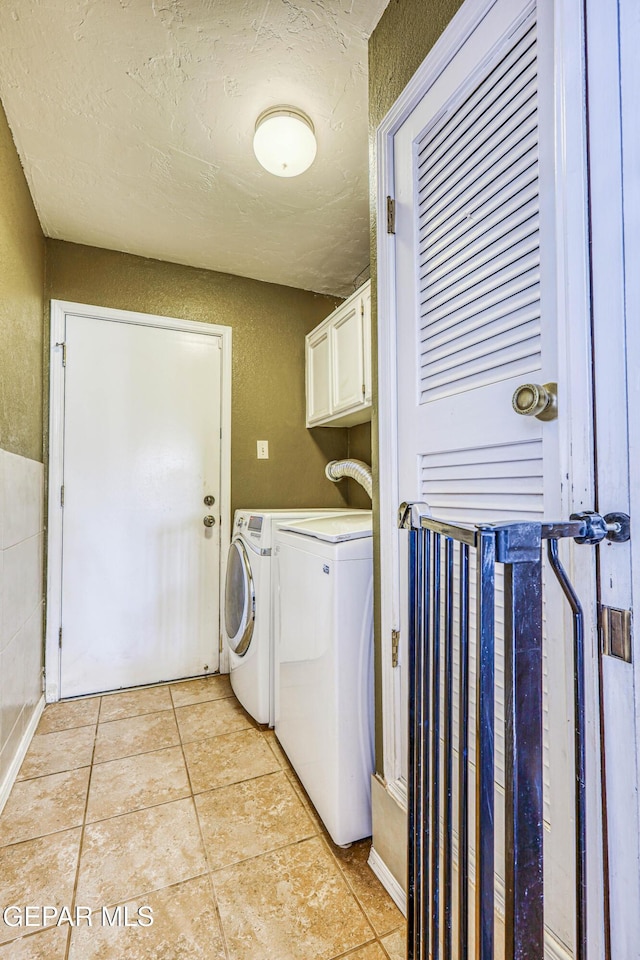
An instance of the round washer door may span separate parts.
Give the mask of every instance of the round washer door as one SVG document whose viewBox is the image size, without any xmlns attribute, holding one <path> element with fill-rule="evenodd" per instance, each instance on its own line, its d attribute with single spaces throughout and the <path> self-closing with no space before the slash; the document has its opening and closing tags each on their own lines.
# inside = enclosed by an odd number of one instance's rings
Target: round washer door
<svg viewBox="0 0 640 960">
<path fill-rule="evenodd" d="M 241 539 L 234 539 L 230 545 L 228 557 L 225 588 L 225 625 L 228 642 L 231 649 L 239 656 L 246 654 L 252 639 L 255 621 L 255 592 L 249 557 Z"/>
</svg>

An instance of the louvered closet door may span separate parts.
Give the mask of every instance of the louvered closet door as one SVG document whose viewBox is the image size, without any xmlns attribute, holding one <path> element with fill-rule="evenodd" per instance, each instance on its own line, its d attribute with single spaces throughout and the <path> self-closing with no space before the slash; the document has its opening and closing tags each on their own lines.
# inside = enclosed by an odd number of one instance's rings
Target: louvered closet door
<svg viewBox="0 0 640 960">
<path fill-rule="evenodd" d="M 544 166 L 553 138 L 552 116 L 545 103 L 543 30 L 533 3 L 498 0 L 395 136 L 396 255 L 399 500 L 425 500 L 438 518 L 473 523 L 559 516 L 558 424 L 515 415 L 511 397 L 519 383 L 557 380 L 554 311 L 544 309 L 553 299 L 555 276 L 553 233 L 553 171 Z M 562 616 L 550 616 L 557 597 L 547 595 L 545 613 L 560 652 L 546 662 L 555 693 L 547 698 L 545 791 L 548 838 L 546 867 L 549 886 L 547 914 L 557 938 L 570 944 L 572 921 L 570 824 L 566 816 L 570 805 L 566 735 L 565 658 L 562 646 Z M 497 811 L 504 782 L 503 736 L 496 738 Z M 497 691 L 497 716 L 503 716 L 503 691 Z M 502 655 L 498 641 L 497 676 L 502 679 Z M 406 611 L 401 635 L 406 642 Z M 498 633 L 503 616 L 497 609 Z M 402 681 L 406 705 L 406 676 Z M 402 746 L 406 769 L 406 741 Z"/>
</svg>

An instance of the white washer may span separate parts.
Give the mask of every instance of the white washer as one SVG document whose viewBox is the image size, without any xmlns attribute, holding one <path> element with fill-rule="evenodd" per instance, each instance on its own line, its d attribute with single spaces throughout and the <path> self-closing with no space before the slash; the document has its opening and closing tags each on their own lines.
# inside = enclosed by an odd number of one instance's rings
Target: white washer
<svg viewBox="0 0 640 960">
<path fill-rule="evenodd" d="M 351 513 L 349 510 L 312 509 L 298 510 L 291 509 L 261 510 L 242 509 L 235 512 L 227 565 L 224 610 L 224 631 L 229 654 L 230 678 L 232 688 L 239 701 L 257 722 L 273 725 L 274 714 L 273 695 L 272 617 L 271 586 L 271 556 L 272 540 L 276 522 L 316 516 L 322 514 Z"/>
<path fill-rule="evenodd" d="M 277 693 L 275 733 L 335 843 L 343 845 L 371 835 L 371 778 L 374 768 L 373 671 L 373 585 L 371 512 L 365 512 L 280 524 L 274 540 L 276 590 L 275 613 Z"/>
</svg>

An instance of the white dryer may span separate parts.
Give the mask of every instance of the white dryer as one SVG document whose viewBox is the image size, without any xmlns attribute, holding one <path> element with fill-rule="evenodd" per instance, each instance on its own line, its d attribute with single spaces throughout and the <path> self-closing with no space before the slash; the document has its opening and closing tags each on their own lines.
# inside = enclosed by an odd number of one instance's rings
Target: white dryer
<svg viewBox="0 0 640 960">
<path fill-rule="evenodd" d="M 229 660 L 231 686 L 240 703 L 257 722 L 273 725 L 274 719 L 273 688 L 273 656 L 271 574 L 271 560 L 272 542 L 276 523 L 317 516 L 353 512 L 348 510 L 314 509 L 297 510 L 293 509 L 263 510 L 240 509 L 235 513 L 227 564 L 224 607 L 224 628 Z"/>
<path fill-rule="evenodd" d="M 275 617 L 277 644 L 275 733 L 335 843 L 344 845 L 371 834 L 371 777 L 374 767 L 373 680 L 373 584 L 371 511 L 282 523 L 279 527 L 274 540 L 276 590 Z"/>
</svg>

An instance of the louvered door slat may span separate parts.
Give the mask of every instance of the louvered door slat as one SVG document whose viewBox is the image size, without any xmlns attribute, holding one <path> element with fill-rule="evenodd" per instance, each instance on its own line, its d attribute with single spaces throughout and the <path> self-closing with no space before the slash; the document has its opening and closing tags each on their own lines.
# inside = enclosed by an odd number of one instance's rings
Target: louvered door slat
<svg viewBox="0 0 640 960">
<path fill-rule="evenodd" d="M 457 296 L 441 297 L 437 303 L 432 303 L 428 297 L 423 297 L 421 304 L 423 313 L 432 315 L 434 322 L 456 310 L 467 307 L 473 302 L 477 302 L 477 309 L 482 310 L 485 305 L 482 301 L 484 297 L 489 297 L 494 293 L 505 298 L 531 284 L 533 276 L 537 280 L 539 275 L 538 266 L 537 246 L 533 250 L 530 245 L 515 262 L 508 261 L 494 273 L 489 272 L 479 280 L 472 275 Z"/>
<path fill-rule="evenodd" d="M 533 29 L 523 36 L 497 68 L 491 70 L 459 109 L 435 120 L 418 145 L 419 170 L 417 183 L 419 246 L 420 371 L 422 403 L 536 369 L 540 357 L 539 270 L 539 237 L 537 176 L 536 44 Z M 491 101 L 487 122 L 478 129 L 478 112 Z M 449 223 L 455 219 L 455 237 L 448 236 L 442 218 L 445 213 Z M 526 182 L 515 183 L 527 171 Z M 463 118 L 456 124 L 456 113 Z"/>
<path fill-rule="evenodd" d="M 479 158 L 484 158 L 490 155 L 497 144 L 505 143 L 510 136 L 523 128 L 525 118 L 527 118 L 529 130 L 537 115 L 537 104 L 534 66 L 531 77 L 516 97 L 509 100 L 507 105 L 490 121 L 486 121 L 482 127 L 463 149 L 458 149 L 453 156 L 443 158 L 439 174 L 432 178 L 425 176 L 419 179 L 419 188 L 429 191 L 435 201 L 452 186 L 460 182 L 477 163 Z"/>
<path fill-rule="evenodd" d="M 430 220 L 429 231 L 422 231 L 419 236 L 420 250 L 432 248 L 436 251 L 439 243 L 446 242 L 455 235 L 455 231 L 461 227 L 474 226 L 495 210 L 498 210 L 522 189 L 534 186 L 537 194 L 537 147 L 535 147 L 500 175 L 493 171 L 493 175 L 479 178 L 456 205 L 449 208 L 445 206 L 438 216 Z"/>
<path fill-rule="evenodd" d="M 465 102 L 447 113 L 433 133 L 428 146 L 418 150 L 418 164 L 419 174 L 435 169 L 442 156 L 448 154 L 452 142 L 460 141 L 464 142 L 466 131 L 478 128 L 479 121 L 486 115 L 491 115 L 492 108 L 500 109 L 503 104 L 502 98 L 505 91 L 515 86 L 519 73 L 523 73 L 535 57 L 535 26 L 520 40 L 490 73 L 491 82 L 479 85 L 470 95 Z"/>
<path fill-rule="evenodd" d="M 438 372 L 443 373 L 457 366 L 465 364 L 468 360 L 481 359 L 489 356 L 496 351 L 520 344 L 538 336 L 540 331 L 539 317 L 535 317 L 527 323 L 497 331 L 477 332 L 473 338 L 460 337 L 450 343 L 447 348 L 438 352 L 430 350 L 429 361 L 423 365 L 423 375 L 428 376 Z M 455 356 L 451 356 L 451 347 L 455 348 Z"/>
<path fill-rule="evenodd" d="M 509 297 L 504 297 L 504 291 L 500 289 L 494 292 L 481 303 L 477 301 L 471 304 L 464 310 L 459 310 L 452 316 L 446 312 L 442 319 L 434 322 L 422 330 L 421 340 L 423 352 L 444 342 L 455 339 L 465 332 L 477 330 L 502 318 L 513 317 L 514 322 L 520 314 L 524 320 L 530 319 L 529 313 L 521 314 L 523 308 L 535 305 L 536 315 L 539 315 L 539 287 L 536 271 L 531 274 L 528 283 L 526 277 L 522 279 L 520 289 Z"/>
<path fill-rule="evenodd" d="M 533 249 L 537 250 L 539 245 L 538 234 L 539 223 L 537 212 L 521 223 L 517 215 L 502 223 L 493 238 L 486 237 L 487 244 L 478 250 L 471 246 L 464 248 L 437 271 L 429 272 L 429 279 L 424 288 L 430 293 L 427 303 L 438 305 L 459 291 L 470 287 L 507 263 L 512 263 Z M 474 277 L 473 284 L 468 278 Z"/>
<path fill-rule="evenodd" d="M 474 222 L 465 229 L 457 231 L 457 236 L 448 238 L 448 243 L 437 250 L 430 246 L 421 252 L 420 267 L 423 273 L 428 271 L 435 281 L 449 270 L 454 269 L 462 263 L 468 262 L 472 257 L 490 247 L 493 242 L 504 236 L 506 222 L 510 228 L 514 229 L 537 215 L 537 193 L 534 186 L 527 191 L 520 191 L 516 198 L 511 199 L 507 204 L 501 204 L 492 216 L 486 217 L 479 223 Z"/>
<path fill-rule="evenodd" d="M 482 323 L 478 326 L 465 328 L 463 332 L 458 331 L 455 327 L 439 337 L 430 337 L 423 341 L 423 349 L 428 352 L 429 362 L 443 359 L 450 354 L 452 350 L 460 350 L 473 345 L 480 344 L 485 340 L 501 334 L 508 334 L 515 331 L 520 327 L 533 321 L 539 321 L 539 311 L 537 303 L 517 311 L 512 311 L 490 323 Z"/>
<path fill-rule="evenodd" d="M 490 143 L 491 149 L 487 152 L 480 152 L 469 162 L 464 171 L 464 175 L 451 184 L 449 190 L 444 188 L 431 198 L 427 189 L 421 200 L 419 208 L 420 214 L 420 227 L 427 230 L 431 220 L 436 218 L 444 207 L 454 208 L 466 202 L 469 190 L 472 194 L 478 183 L 483 183 L 489 174 L 495 177 L 510 169 L 517 157 L 526 155 L 526 151 L 537 148 L 537 135 L 535 113 L 527 116 L 506 141 L 501 137 L 502 131 L 498 131 Z"/>
</svg>

